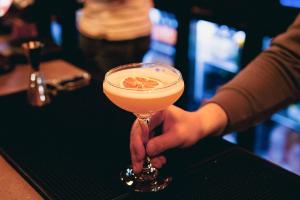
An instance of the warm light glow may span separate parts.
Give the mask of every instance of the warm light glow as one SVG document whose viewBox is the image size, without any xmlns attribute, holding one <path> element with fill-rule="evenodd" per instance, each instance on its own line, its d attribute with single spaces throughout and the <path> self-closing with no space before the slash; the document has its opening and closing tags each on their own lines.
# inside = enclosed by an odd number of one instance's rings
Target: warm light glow
<svg viewBox="0 0 300 200">
<path fill-rule="evenodd" d="M 43 100 L 43 103 L 46 99 L 45 95 L 41 95 L 40 98 L 42 102 Z"/>
<path fill-rule="evenodd" d="M 8 10 L 9 9 L 12 2 L 12 0 L 0 0 L 0 16 L 1 18 L 4 14 L 5 16 L 5 14 Z"/>
<path fill-rule="evenodd" d="M 31 82 L 32 81 L 35 81 L 36 77 L 36 74 L 32 73 L 30 77 Z"/>
<path fill-rule="evenodd" d="M 131 186 L 133 183 L 133 181 L 129 181 L 128 183 L 127 181 L 127 185 Z"/>
</svg>

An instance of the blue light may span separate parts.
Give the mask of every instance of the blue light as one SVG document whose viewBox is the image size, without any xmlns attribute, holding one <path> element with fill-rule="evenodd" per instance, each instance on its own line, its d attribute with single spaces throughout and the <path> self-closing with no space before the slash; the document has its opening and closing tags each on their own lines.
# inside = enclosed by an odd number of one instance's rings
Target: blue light
<svg viewBox="0 0 300 200">
<path fill-rule="evenodd" d="M 57 45 L 61 45 L 62 43 L 62 28 L 60 24 L 56 21 L 52 21 L 51 24 L 51 31 L 52 37 L 54 41 Z"/>
<path fill-rule="evenodd" d="M 284 6 L 298 8 L 300 8 L 300 0 L 280 0 L 280 3 Z"/>
</svg>

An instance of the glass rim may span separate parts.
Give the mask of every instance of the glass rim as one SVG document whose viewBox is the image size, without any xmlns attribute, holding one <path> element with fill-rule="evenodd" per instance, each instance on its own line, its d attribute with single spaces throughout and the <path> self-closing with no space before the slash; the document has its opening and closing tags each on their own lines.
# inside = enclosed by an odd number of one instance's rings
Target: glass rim
<svg viewBox="0 0 300 200">
<path fill-rule="evenodd" d="M 177 84 L 178 83 L 182 80 L 182 76 L 181 72 L 174 67 L 173 67 L 169 65 L 158 63 L 146 63 L 140 62 L 142 63 L 132 63 L 118 66 L 111 69 L 105 74 L 104 82 L 105 82 L 114 87 L 125 90 L 134 91 L 146 91 L 144 92 L 150 91 L 154 91 L 164 89 L 172 86 Z M 168 85 L 162 87 L 150 89 L 139 89 L 129 88 L 125 88 L 113 83 L 108 80 L 108 76 L 118 71 L 124 70 L 125 69 L 140 68 L 142 68 L 138 66 L 148 66 L 147 65 L 151 66 L 151 65 L 155 66 L 160 66 L 173 70 L 178 75 L 178 79 L 173 82 L 168 84 Z"/>
</svg>

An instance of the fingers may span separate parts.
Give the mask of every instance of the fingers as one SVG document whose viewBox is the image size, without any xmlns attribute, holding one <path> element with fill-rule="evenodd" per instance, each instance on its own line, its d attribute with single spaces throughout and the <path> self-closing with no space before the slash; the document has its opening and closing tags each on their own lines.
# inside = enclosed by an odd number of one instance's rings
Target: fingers
<svg viewBox="0 0 300 200">
<path fill-rule="evenodd" d="M 142 128 L 138 120 L 136 120 L 133 125 L 131 130 L 130 145 L 131 159 L 134 172 L 137 173 L 141 172 L 143 166 L 145 155 L 145 149 L 144 144 L 146 141 L 147 136 L 142 133 Z M 157 112 L 151 117 L 149 131 L 153 129 L 163 121 L 163 112 Z"/>
<path fill-rule="evenodd" d="M 143 166 L 145 154 L 145 149 L 143 144 L 142 135 L 142 131 L 137 121 L 135 121 L 132 127 L 131 131 L 130 144 L 130 148 L 132 164 L 134 172 L 137 173 L 141 172 Z"/>
<path fill-rule="evenodd" d="M 159 156 L 151 159 L 151 164 L 156 168 L 160 168 L 165 164 L 166 164 L 167 161 L 165 157 L 163 156 Z"/>
<path fill-rule="evenodd" d="M 156 156 L 168 149 L 174 148 L 175 147 L 180 146 L 182 141 L 175 135 L 170 132 L 165 132 L 165 133 L 156 137 L 155 137 L 149 141 L 146 147 L 147 154 L 152 157 Z"/>
<path fill-rule="evenodd" d="M 133 125 L 131 130 L 130 145 L 131 158 L 132 162 L 133 169 L 135 173 L 140 173 L 143 167 L 144 160 L 146 152 L 145 150 L 144 143 L 147 142 L 148 135 L 143 135 L 146 134 L 142 132 L 143 124 L 140 124 L 137 119 Z M 163 119 L 163 111 L 155 113 L 152 117 L 151 117 L 149 129 L 147 132 L 152 130 L 158 125 L 162 123 Z M 166 163 L 166 159 L 161 156 L 157 158 L 154 158 L 154 163 L 158 168 L 162 166 L 162 165 Z"/>
<path fill-rule="evenodd" d="M 163 114 L 164 116 L 164 111 L 160 111 L 151 116 L 150 124 L 149 126 L 149 130 L 150 132 L 156 127 L 162 123 L 164 117 Z"/>
</svg>

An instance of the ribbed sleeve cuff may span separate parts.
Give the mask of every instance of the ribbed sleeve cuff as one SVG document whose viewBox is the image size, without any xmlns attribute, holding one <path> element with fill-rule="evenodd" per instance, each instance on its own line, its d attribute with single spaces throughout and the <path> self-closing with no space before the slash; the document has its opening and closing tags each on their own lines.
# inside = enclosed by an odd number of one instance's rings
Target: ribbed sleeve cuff
<svg viewBox="0 0 300 200">
<path fill-rule="evenodd" d="M 249 120 L 254 112 L 251 109 L 250 105 L 245 95 L 241 92 L 236 89 L 232 88 L 223 88 L 218 91 L 218 92 L 212 99 L 207 102 L 208 103 L 213 103 L 217 104 L 221 107 L 222 107 L 226 114 L 228 118 L 228 122 L 227 126 L 224 131 L 224 133 L 228 133 L 234 131 L 239 131 L 245 129 L 249 126 Z"/>
</svg>

